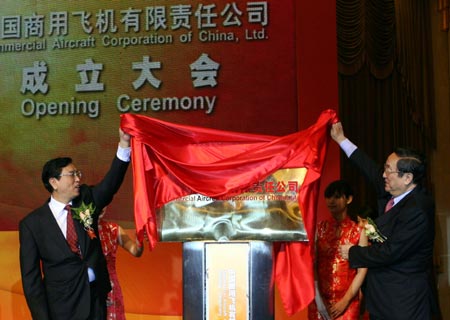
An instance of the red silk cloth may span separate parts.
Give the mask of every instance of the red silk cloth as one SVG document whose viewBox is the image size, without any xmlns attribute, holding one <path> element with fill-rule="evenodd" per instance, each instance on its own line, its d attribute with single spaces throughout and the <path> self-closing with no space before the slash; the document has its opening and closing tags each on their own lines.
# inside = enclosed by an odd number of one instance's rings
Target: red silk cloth
<svg viewBox="0 0 450 320">
<path fill-rule="evenodd" d="M 139 239 L 144 239 L 144 229 L 147 233 L 151 249 L 158 241 L 156 210 L 171 201 L 186 195 L 197 193 L 216 199 L 221 199 L 243 192 L 281 168 L 307 168 L 307 173 L 303 183 L 299 190 L 299 207 L 303 209 L 303 217 L 306 230 L 310 240 L 314 240 L 315 216 L 319 183 L 329 138 L 329 126 L 338 120 L 334 110 L 323 111 L 315 124 L 305 130 L 281 137 L 234 132 L 169 123 L 152 118 L 133 114 L 121 114 L 121 129 L 131 136 L 135 222 Z M 311 242 L 275 243 L 275 278 L 286 313 L 291 315 L 305 308 L 314 297 L 313 254 L 313 246 Z"/>
</svg>

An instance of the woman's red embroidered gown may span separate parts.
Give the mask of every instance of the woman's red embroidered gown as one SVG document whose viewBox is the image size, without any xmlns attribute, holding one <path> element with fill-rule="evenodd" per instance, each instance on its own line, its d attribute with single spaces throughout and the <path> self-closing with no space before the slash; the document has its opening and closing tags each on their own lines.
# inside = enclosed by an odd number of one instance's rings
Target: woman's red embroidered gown
<svg viewBox="0 0 450 320">
<path fill-rule="evenodd" d="M 99 223 L 99 234 L 103 252 L 105 256 L 106 260 L 112 288 L 107 297 L 107 320 L 125 320 L 125 315 L 123 297 L 117 274 L 116 269 L 116 255 L 119 242 L 118 244 L 119 229 L 116 223 L 100 220 Z"/>
<path fill-rule="evenodd" d="M 338 251 L 338 247 L 343 244 L 350 243 L 357 245 L 359 241 L 361 229 L 356 222 L 352 221 L 348 216 L 340 222 L 331 217 L 319 223 L 317 232 L 316 253 L 316 261 L 319 289 L 325 305 L 329 306 L 339 301 L 345 294 L 356 274 L 357 270 L 349 267 L 349 262 L 341 257 Z M 352 300 L 345 312 L 337 319 L 342 320 L 356 320 L 359 316 L 360 306 L 359 293 Z M 315 319 L 323 319 L 318 312 L 314 301 L 309 305 L 308 312 L 308 317 L 310 320 Z"/>
</svg>

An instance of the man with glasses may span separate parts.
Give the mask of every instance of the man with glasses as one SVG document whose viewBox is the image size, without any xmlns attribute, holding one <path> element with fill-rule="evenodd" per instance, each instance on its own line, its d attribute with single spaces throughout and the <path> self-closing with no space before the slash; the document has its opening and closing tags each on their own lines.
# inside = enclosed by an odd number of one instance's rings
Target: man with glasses
<svg viewBox="0 0 450 320">
<path fill-rule="evenodd" d="M 82 173 L 69 158 L 56 158 L 48 161 L 43 167 L 42 180 L 45 187 L 50 193 L 50 197 L 44 205 L 27 215 L 19 224 L 20 252 L 20 261 L 23 290 L 33 319 L 50 320 L 90 319 L 101 320 L 106 319 L 106 297 L 111 288 L 105 259 L 103 255 L 98 234 L 98 217 L 103 208 L 109 204 L 120 187 L 125 175 L 130 159 L 130 136 L 119 129 L 119 143 L 117 153 L 108 172 L 99 184 L 91 186 L 82 183 Z"/>
<path fill-rule="evenodd" d="M 432 319 L 432 313 L 437 312 L 437 300 L 431 279 L 434 236 L 434 203 L 431 197 L 427 195 L 421 186 L 421 182 L 425 174 L 425 158 L 417 152 L 409 149 L 399 148 L 389 155 L 384 165 L 384 169 L 381 174 L 379 167 L 364 153 L 345 137 L 342 125 L 339 121 L 331 127 L 331 136 L 376 190 L 379 215 L 375 222 L 379 230 L 387 239 L 383 242 L 374 242 L 369 246 L 365 247 L 346 245 L 340 246 L 340 254 L 349 261 L 352 268 L 368 267 L 365 293 L 367 309 L 371 319 L 395 320 Z"/>
</svg>

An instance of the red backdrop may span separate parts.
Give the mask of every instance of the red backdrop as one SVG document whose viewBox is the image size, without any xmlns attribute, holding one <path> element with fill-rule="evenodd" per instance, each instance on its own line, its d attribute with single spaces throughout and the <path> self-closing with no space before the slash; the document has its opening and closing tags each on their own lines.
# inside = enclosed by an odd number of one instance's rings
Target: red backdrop
<svg viewBox="0 0 450 320">
<path fill-rule="evenodd" d="M 156 96 L 217 96 L 216 110 L 211 116 L 202 111 L 153 112 L 148 114 L 166 120 L 231 130 L 281 135 L 305 128 L 314 123 L 321 111 L 330 108 L 337 109 L 338 100 L 335 1 L 325 1 L 319 5 L 309 1 L 279 0 L 269 2 L 270 25 L 265 26 L 267 39 L 240 43 L 216 43 L 172 46 L 164 45 L 159 47 L 113 48 L 100 47 L 100 34 L 94 34 L 99 40 L 98 47 L 74 50 L 58 50 L 50 48 L 50 37 L 45 51 L 23 52 L 0 52 L 2 99 L 0 106 L 3 116 L 0 122 L 4 130 L 1 141 L 4 148 L 1 156 L 0 223 L 4 231 L 0 232 L 2 245 L 0 262 L 2 270 L 12 270 L 0 277 L 0 319 L 30 319 L 21 288 L 18 260 L 17 221 L 35 207 L 43 203 L 48 195 L 42 187 L 39 176 L 42 165 L 48 158 L 64 154 L 66 145 L 73 148 L 68 151 L 85 174 L 87 183 L 95 183 L 102 175 L 102 169 L 107 166 L 116 146 L 120 112 L 117 107 L 118 96 L 124 94 L 141 99 Z M 160 244 L 153 252 L 147 250 L 140 259 L 133 258 L 121 249 L 118 253 L 118 270 L 124 293 L 128 319 L 181 319 L 182 307 L 181 244 Z M 99 116 L 93 120 L 85 115 L 46 116 L 38 120 L 20 113 L 24 99 L 46 102 L 71 100 L 71 98 L 99 101 L 102 109 Z M 181 76 L 178 68 L 186 67 L 206 51 L 214 61 L 221 63 L 218 86 L 183 91 L 183 87 L 191 86 L 190 71 Z M 74 68 L 89 58 L 105 64 L 101 79 L 107 86 L 103 92 L 79 94 L 72 88 L 80 81 Z M 165 68 L 154 73 L 164 81 L 161 91 L 150 86 L 134 91 L 129 88 L 137 76 L 130 65 L 147 55 L 162 62 Z M 24 68 L 31 66 L 34 61 L 46 61 L 49 67 L 48 80 L 52 88 L 48 94 L 21 92 Z M 129 171 L 124 185 L 110 207 L 111 219 L 121 223 L 133 233 L 131 176 Z M 7 18 L 17 15 L 30 16 L 35 12 L 45 14 L 61 11 L 61 4 L 50 2 L 37 4 L 31 0 L 29 4 L 11 2 L 5 3 L 0 17 Z M 85 1 L 67 4 L 66 10 L 70 12 L 106 9 L 122 10 L 143 5 L 134 1 L 120 1 L 106 5 Z M 322 188 L 339 175 L 339 151 L 336 146 L 330 145 L 321 184 Z M 9 39 L 3 34 L 0 38 L 0 44 L 29 41 L 23 36 L 19 39 Z M 276 319 L 287 319 L 276 295 Z M 253 28 L 249 23 L 241 28 L 236 28 L 236 35 L 243 36 L 245 29 L 260 31 L 264 27 Z M 320 196 L 318 218 L 327 213 Z M 235 1 L 245 11 L 249 1 Z M 305 319 L 304 312 L 288 319 Z M 79 31 L 72 36 L 82 38 L 87 36 Z M 253 107 L 243 108 L 243 101 Z M 177 67 L 173 70 L 172 61 L 177 61 Z M 222 10 L 228 2 L 222 1 Z"/>
</svg>

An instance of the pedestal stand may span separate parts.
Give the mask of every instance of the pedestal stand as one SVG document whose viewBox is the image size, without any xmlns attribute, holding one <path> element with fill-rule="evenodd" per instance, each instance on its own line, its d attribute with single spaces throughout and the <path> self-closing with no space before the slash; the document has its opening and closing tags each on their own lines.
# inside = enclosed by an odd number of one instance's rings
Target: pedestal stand
<svg viewBox="0 0 450 320">
<path fill-rule="evenodd" d="M 272 268 L 273 264 L 272 251 L 272 243 L 259 241 L 242 242 L 238 241 L 226 242 L 214 242 L 197 241 L 193 242 L 184 242 L 183 247 L 183 320 L 274 320 L 273 283 Z"/>
</svg>

